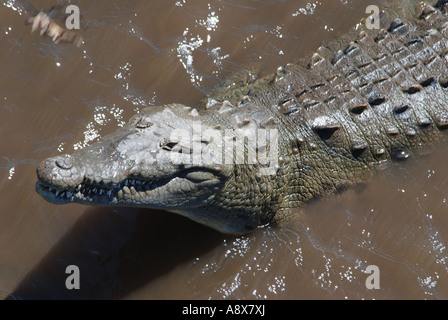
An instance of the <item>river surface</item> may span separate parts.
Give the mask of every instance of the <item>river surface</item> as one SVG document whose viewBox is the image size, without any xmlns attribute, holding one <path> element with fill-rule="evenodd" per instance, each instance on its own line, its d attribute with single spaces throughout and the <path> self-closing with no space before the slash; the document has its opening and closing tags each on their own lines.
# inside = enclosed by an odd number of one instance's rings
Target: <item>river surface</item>
<svg viewBox="0 0 448 320">
<path fill-rule="evenodd" d="M 187 0 L 140 1 L 123 0 L 71 1 L 81 9 L 81 32 L 85 41 L 82 47 L 53 44 L 49 38 L 30 33 L 30 27 L 23 24 L 27 16 L 17 1 L 10 0 L 0 5 L 0 200 L 0 298 L 39 299 L 307 299 L 448 299 L 448 187 L 447 144 L 439 146 L 430 154 L 411 159 L 402 164 L 385 169 L 366 184 L 333 197 L 312 203 L 287 224 L 262 228 L 241 237 L 225 236 L 175 214 L 152 210 L 97 208 L 74 204 L 58 206 L 45 202 L 34 190 L 37 164 L 47 157 L 80 149 L 122 125 L 131 115 L 147 106 L 176 102 L 194 106 L 215 86 L 236 72 L 252 66 L 257 66 L 260 75 L 271 73 L 278 67 L 312 52 L 325 40 L 331 40 L 366 16 L 365 8 L 379 1 L 343 0 L 338 1 L 226 0 L 217 1 Z M 80 271 L 80 290 L 68 290 L 65 285 L 68 265 L 76 265 Z M 366 270 L 372 265 L 378 267 L 379 275 L 373 283 Z M 32 1 L 37 8 L 50 8 L 56 1 Z M 365 282 L 378 284 L 379 289 L 369 288 Z"/>
</svg>

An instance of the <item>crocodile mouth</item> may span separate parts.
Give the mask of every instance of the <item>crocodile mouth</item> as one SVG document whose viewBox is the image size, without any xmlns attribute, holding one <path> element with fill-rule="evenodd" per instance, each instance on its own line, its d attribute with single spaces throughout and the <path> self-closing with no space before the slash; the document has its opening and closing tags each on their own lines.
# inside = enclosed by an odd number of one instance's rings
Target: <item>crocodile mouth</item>
<svg viewBox="0 0 448 320">
<path fill-rule="evenodd" d="M 99 204 L 104 202 L 104 205 L 111 204 L 115 201 L 119 201 L 119 198 L 124 198 L 125 194 L 147 193 L 169 182 L 171 178 L 162 179 L 156 181 L 152 181 L 129 177 L 117 185 L 101 183 L 94 183 L 86 179 L 74 188 L 65 189 L 61 189 L 41 181 L 36 182 L 36 191 L 47 200 L 56 204 L 64 204 L 72 202 L 86 202 L 84 203 L 94 202 Z"/>
<path fill-rule="evenodd" d="M 156 179 L 150 179 L 138 177 L 129 177 L 117 184 L 100 182 L 98 183 L 85 178 L 82 182 L 75 187 L 67 188 L 61 188 L 47 183 L 39 179 L 36 185 L 36 190 L 43 198 L 52 203 L 57 204 L 65 204 L 74 202 L 83 204 L 108 205 L 129 205 L 130 202 L 137 204 L 150 197 L 154 190 L 168 186 L 174 180 L 183 179 L 195 184 L 199 187 L 209 179 L 204 179 L 192 177 L 192 173 L 196 174 L 201 173 L 210 174 L 216 177 L 216 172 L 210 170 L 196 169 L 189 169 L 178 173 Z"/>
</svg>

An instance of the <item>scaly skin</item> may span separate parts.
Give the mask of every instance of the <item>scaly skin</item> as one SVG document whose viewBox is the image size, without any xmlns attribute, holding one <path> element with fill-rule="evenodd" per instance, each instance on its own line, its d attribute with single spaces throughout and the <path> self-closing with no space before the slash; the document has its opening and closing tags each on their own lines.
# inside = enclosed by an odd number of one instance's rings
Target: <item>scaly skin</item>
<svg viewBox="0 0 448 320">
<path fill-rule="evenodd" d="M 48 201 L 58 204 L 77 202 L 91 205 L 160 208 L 180 214 L 225 233 L 241 234 L 286 216 L 291 209 L 301 206 L 309 200 L 363 181 L 373 173 L 378 164 L 407 158 L 420 148 L 446 139 L 448 126 L 448 74 L 447 70 L 448 28 L 444 2 L 438 2 L 434 7 L 409 1 L 397 1 L 396 5 L 381 14 L 381 30 L 368 30 L 363 22 L 347 35 L 318 49 L 312 56 L 278 69 L 276 73 L 249 84 L 225 86 L 216 90 L 199 111 L 179 104 L 147 108 L 132 118 L 127 125 L 91 146 L 70 155 L 63 155 L 44 160 L 37 170 L 38 180 L 36 189 Z M 245 150 L 229 151 L 233 137 L 237 146 L 245 134 L 256 146 L 246 145 Z M 269 162 L 263 162 L 261 154 L 269 155 Z M 247 154 L 245 162 L 237 157 Z"/>
</svg>

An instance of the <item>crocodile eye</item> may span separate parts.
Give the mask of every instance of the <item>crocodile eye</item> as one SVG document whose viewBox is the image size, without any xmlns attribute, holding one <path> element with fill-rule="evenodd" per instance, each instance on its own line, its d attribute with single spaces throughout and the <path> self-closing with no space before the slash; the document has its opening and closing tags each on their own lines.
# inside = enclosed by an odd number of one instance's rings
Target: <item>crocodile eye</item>
<svg viewBox="0 0 448 320">
<path fill-rule="evenodd" d="M 150 117 L 148 117 L 142 116 L 137 122 L 135 126 L 136 128 L 140 129 L 144 129 L 149 127 L 153 125 L 154 124 L 150 121 Z"/>
<path fill-rule="evenodd" d="M 160 142 L 160 144 L 159 144 L 161 148 L 167 151 L 172 151 L 174 147 L 178 144 L 177 142 L 169 141 L 165 138 L 163 138 Z"/>
</svg>

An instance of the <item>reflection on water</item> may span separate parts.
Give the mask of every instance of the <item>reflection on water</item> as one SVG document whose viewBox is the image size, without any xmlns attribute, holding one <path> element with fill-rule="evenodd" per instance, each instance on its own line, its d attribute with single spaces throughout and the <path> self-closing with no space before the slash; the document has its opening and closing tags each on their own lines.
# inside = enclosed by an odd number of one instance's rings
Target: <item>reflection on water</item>
<svg viewBox="0 0 448 320">
<path fill-rule="evenodd" d="M 0 216 L 0 298 L 12 294 L 11 298 L 117 298 L 140 299 L 190 298 L 287 299 L 327 299 L 448 298 L 447 248 L 448 239 L 446 145 L 431 155 L 409 160 L 406 164 L 384 170 L 371 182 L 342 194 L 311 204 L 287 223 L 263 228 L 242 237 L 224 236 L 174 214 L 150 210 L 91 208 L 78 205 L 56 206 L 45 202 L 34 190 L 36 165 L 40 160 L 58 153 L 69 153 L 84 147 L 120 126 L 133 114 L 145 107 L 174 102 L 196 105 L 210 89 L 237 72 L 255 66 L 259 75 L 263 75 L 314 50 L 322 43 L 358 22 L 372 1 L 228 1 L 73 1 L 82 11 L 81 32 L 85 40 L 84 47 L 56 46 L 50 40 L 31 33 L 23 23 L 26 15 L 21 2 L 8 0 L 0 8 L 3 25 L 0 30 L 2 75 L 0 89 L 0 136 L 0 194 L 2 205 Z M 82 290 L 70 291 L 65 288 L 65 267 L 72 264 L 80 266 Z M 368 275 L 365 271 L 369 265 L 377 265 L 380 271 L 380 290 L 367 289 L 365 283 Z M 50 8 L 55 1 L 32 2 L 38 8 Z"/>
</svg>

